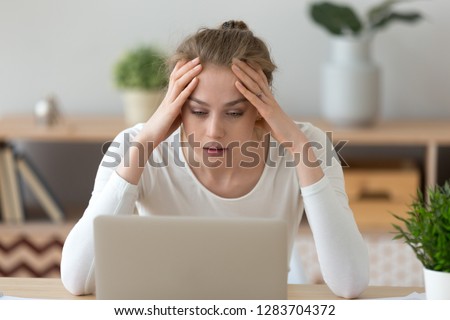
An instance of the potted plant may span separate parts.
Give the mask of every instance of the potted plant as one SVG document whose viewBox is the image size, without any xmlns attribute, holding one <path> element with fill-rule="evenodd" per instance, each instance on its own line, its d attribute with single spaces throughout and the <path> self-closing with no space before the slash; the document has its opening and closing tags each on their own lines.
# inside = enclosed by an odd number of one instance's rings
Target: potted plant
<svg viewBox="0 0 450 320">
<path fill-rule="evenodd" d="M 362 19 L 350 6 L 327 1 L 313 2 L 310 7 L 310 16 L 315 23 L 322 27 L 331 35 L 330 48 L 330 54 L 327 61 L 323 67 L 321 77 L 321 106 L 324 117 L 336 125 L 349 126 L 364 126 L 374 124 L 378 115 L 380 100 L 380 75 L 379 68 L 372 60 L 370 56 L 370 47 L 374 33 L 386 27 L 394 21 L 415 22 L 423 18 L 419 12 L 400 12 L 394 9 L 396 4 L 405 1 L 395 0 L 388 0 L 370 8 L 366 16 Z"/>
<path fill-rule="evenodd" d="M 165 69 L 165 63 L 166 57 L 162 52 L 150 45 L 137 47 L 124 53 L 124 54 L 117 62 L 114 67 L 114 78 L 116 86 L 123 91 L 125 117 L 128 124 L 133 125 L 137 123 L 147 121 L 162 101 L 163 95 L 163 91 L 169 81 Z"/>
<path fill-rule="evenodd" d="M 397 234 L 393 239 L 403 239 L 405 243 L 411 247 L 424 268 L 424 276 L 427 299 L 450 299 L 450 185 L 448 181 L 442 186 L 436 186 L 433 188 L 429 188 L 426 196 L 418 190 L 417 198 L 412 203 L 406 217 L 401 217 L 394 214 L 394 216 L 405 225 L 403 226 L 393 224 Z"/>
<path fill-rule="evenodd" d="M 404 0 L 387 0 L 370 8 L 367 13 L 365 19 L 361 19 L 359 15 L 350 7 L 346 5 L 341 5 L 326 1 L 313 3 L 310 8 L 310 13 L 313 21 L 320 25 L 333 35 L 338 36 L 346 36 L 361 37 L 368 33 L 373 33 L 387 26 L 395 21 L 399 21 L 412 23 L 421 19 L 422 15 L 418 12 L 413 11 L 407 12 L 394 11 L 394 5 L 406 1 Z"/>
</svg>

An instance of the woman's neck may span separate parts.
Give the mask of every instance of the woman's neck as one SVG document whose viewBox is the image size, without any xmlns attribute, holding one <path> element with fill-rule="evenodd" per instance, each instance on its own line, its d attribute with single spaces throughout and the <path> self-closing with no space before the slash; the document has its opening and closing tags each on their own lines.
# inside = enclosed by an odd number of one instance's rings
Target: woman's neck
<svg viewBox="0 0 450 320">
<path fill-rule="evenodd" d="M 233 198 L 243 196 L 252 190 L 258 182 L 264 171 L 266 161 L 269 149 L 269 134 L 264 140 L 262 137 L 260 141 L 255 141 L 251 144 L 252 148 L 244 152 L 241 148 L 235 148 L 232 150 L 240 155 L 226 155 L 222 157 L 209 157 L 200 161 L 193 157 L 194 152 L 187 143 L 188 147 L 182 148 L 185 158 L 193 173 L 199 181 L 201 183 L 212 192 L 220 196 L 228 198 Z M 186 141 L 183 130 L 181 136 L 182 141 Z"/>
</svg>

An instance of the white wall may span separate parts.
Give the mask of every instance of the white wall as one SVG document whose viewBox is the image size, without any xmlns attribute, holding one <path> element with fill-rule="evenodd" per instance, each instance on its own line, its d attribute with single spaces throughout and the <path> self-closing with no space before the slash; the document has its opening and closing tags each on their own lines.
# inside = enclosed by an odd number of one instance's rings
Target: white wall
<svg viewBox="0 0 450 320">
<path fill-rule="evenodd" d="M 215 26 L 227 19 L 244 19 L 255 32 L 269 43 L 279 70 L 275 77 L 275 88 L 279 101 L 290 115 L 319 115 L 319 68 L 326 55 L 327 34 L 311 22 L 307 13 L 309 1 L 281 0 L 222 0 L 218 1 L 198 0 L 169 0 L 161 1 L 139 0 L 0 0 L 0 115 L 17 112 L 31 112 L 37 100 L 49 93 L 55 93 L 60 100 L 62 111 L 68 114 L 121 114 L 120 94 L 114 87 L 111 80 L 111 67 L 124 49 L 146 42 L 153 42 L 170 51 L 185 36 L 204 26 Z M 406 8 L 420 9 L 426 16 L 426 21 L 412 26 L 397 24 L 378 34 L 374 43 L 374 57 L 383 70 L 383 97 L 382 116 L 386 118 L 450 117 L 450 64 L 448 60 L 450 56 L 450 0 L 421 0 L 402 6 Z M 345 0 L 361 11 L 382 0 Z"/>
</svg>

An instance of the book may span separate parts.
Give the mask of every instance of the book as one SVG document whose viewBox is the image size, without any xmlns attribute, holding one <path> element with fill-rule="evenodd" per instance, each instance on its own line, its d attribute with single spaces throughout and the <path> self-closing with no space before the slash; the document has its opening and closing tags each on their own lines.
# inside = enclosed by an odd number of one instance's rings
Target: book
<svg viewBox="0 0 450 320">
<path fill-rule="evenodd" d="M 64 219 L 64 214 L 62 208 L 58 203 L 49 188 L 44 182 L 44 181 L 39 175 L 37 171 L 31 164 L 24 156 L 17 157 L 17 167 L 19 171 L 24 182 L 28 185 L 30 189 L 53 222 L 62 222 Z"/>
<path fill-rule="evenodd" d="M 1 189 L 2 209 L 4 221 L 8 223 L 21 223 L 24 219 L 24 212 L 22 203 L 22 199 L 19 187 L 16 165 L 13 149 L 7 145 L 0 146 L 0 163 Z"/>
<path fill-rule="evenodd" d="M 9 184 L 7 171 L 6 162 L 4 155 L 4 148 L 0 145 L 0 195 L 1 209 L 3 222 L 8 223 L 12 221 L 11 207 L 11 203 L 10 199 L 11 199 L 9 192 Z"/>
</svg>

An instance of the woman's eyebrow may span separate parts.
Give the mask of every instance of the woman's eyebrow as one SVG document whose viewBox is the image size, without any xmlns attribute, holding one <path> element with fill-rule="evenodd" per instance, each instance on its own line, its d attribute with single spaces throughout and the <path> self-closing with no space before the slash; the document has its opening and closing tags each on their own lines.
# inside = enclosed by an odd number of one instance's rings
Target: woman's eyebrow
<svg viewBox="0 0 450 320">
<path fill-rule="evenodd" d="M 225 103 L 225 106 L 228 107 L 233 106 L 242 102 L 247 102 L 248 100 L 244 97 L 242 98 L 241 98 Z M 209 104 L 208 103 L 196 98 L 191 96 L 192 97 L 188 97 L 188 101 L 189 100 L 193 101 L 203 106 L 209 106 Z"/>
<path fill-rule="evenodd" d="M 189 99 L 188 100 L 194 101 L 195 102 L 201 105 L 208 106 L 208 104 L 207 103 L 203 101 L 198 99 L 191 96 L 187 98 Z"/>
<path fill-rule="evenodd" d="M 233 106 L 240 103 L 249 101 L 244 97 L 242 98 L 240 98 L 229 102 L 224 105 L 227 106 Z"/>
</svg>

